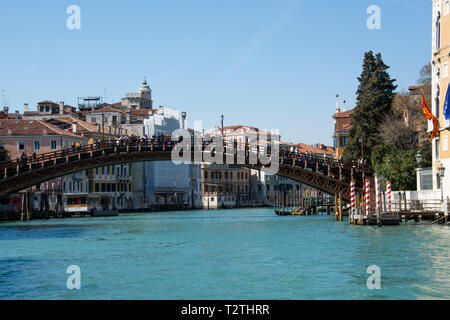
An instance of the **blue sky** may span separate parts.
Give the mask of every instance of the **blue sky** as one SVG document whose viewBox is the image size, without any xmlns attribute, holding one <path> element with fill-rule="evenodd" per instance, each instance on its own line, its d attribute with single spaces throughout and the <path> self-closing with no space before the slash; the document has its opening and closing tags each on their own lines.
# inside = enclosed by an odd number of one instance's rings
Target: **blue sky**
<svg viewBox="0 0 450 320">
<path fill-rule="evenodd" d="M 78 96 L 104 95 L 105 86 L 107 102 L 117 102 L 127 92 L 135 92 L 145 76 L 153 91 L 154 106 L 162 105 L 186 111 L 192 127 L 194 120 L 202 120 L 206 129 L 219 124 L 221 113 L 225 118 L 225 125 L 245 124 L 267 129 L 279 129 L 283 140 L 313 144 L 319 142 L 331 145 L 336 92 L 346 101 L 348 108 L 353 107 L 364 51 L 371 50 L 382 53 L 385 63 L 391 66 L 390 72 L 401 90 L 417 82 L 420 68 L 431 60 L 431 0 L 342 0 L 338 1 L 250 0 L 241 1 L 193 0 L 148 0 L 112 1 L 96 0 L 46 1 L 0 0 L 0 89 L 5 91 L 7 105 L 13 110 L 22 110 L 26 101 L 33 109 L 38 101 L 48 99 L 76 105 Z M 381 30 L 370 30 L 366 27 L 367 9 L 371 4 L 381 7 Z M 81 30 L 66 29 L 67 7 L 74 4 L 81 8 Z"/>
</svg>

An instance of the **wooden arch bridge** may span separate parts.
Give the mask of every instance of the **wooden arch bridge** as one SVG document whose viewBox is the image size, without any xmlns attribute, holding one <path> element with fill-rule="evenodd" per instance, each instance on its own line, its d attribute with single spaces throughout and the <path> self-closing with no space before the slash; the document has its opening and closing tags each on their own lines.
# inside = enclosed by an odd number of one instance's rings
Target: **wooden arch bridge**
<svg viewBox="0 0 450 320">
<path fill-rule="evenodd" d="M 89 169 L 117 164 L 137 162 L 171 160 L 172 151 L 177 143 L 170 141 L 162 143 L 150 138 L 147 142 L 139 142 L 107 141 L 41 154 L 37 156 L 0 163 L 0 198 L 4 198 L 27 188 L 70 174 Z M 279 168 L 278 175 L 303 183 L 326 193 L 336 195 L 340 194 L 344 200 L 350 201 L 350 182 L 352 178 L 356 183 L 356 190 L 357 194 L 363 194 L 363 176 L 372 177 L 371 169 L 362 170 L 359 165 L 345 163 L 332 159 L 314 156 L 303 153 L 294 153 L 281 146 L 279 154 Z M 251 164 L 249 160 L 252 152 L 256 153 L 258 151 L 247 147 L 244 152 L 246 160 L 236 165 L 258 170 L 265 169 L 261 163 Z M 207 144 L 203 143 L 201 151 L 205 152 Z M 239 150 L 234 149 L 235 161 Z M 194 153 L 192 149 L 191 159 L 194 159 Z M 226 163 L 226 154 L 224 154 L 224 163 Z"/>
</svg>

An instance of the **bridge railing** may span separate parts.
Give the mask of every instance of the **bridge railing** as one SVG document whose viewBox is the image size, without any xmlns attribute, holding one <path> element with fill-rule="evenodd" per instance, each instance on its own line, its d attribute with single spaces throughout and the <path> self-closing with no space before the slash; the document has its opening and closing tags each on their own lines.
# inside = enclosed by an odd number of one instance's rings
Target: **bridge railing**
<svg viewBox="0 0 450 320">
<path fill-rule="evenodd" d="M 92 156 L 107 154 L 114 152 L 134 152 L 139 151 L 143 152 L 166 151 L 171 151 L 177 143 L 166 137 L 167 138 L 155 138 L 132 140 L 118 140 L 98 141 L 91 144 L 80 146 L 74 146 L 54 151 L 33 156 L 26 156 L 22 158 L 0 163 L 0 172 L 4 172 L 3 179 L 26 170 L 44 166 L 49 163 L 53 162 L 55 164 L 64 161 L 75 161 L 84 157 L 87 155 Z M 358 163 L 345 163 L 342 161 L 325 157 L 321 157 L 305 153 L 290 151 L 288 147 L 281 146 L 279 154 L 280 162 L 300 167 L 325 171 L 330 172 L 330 170 L 339 170 L 347 175 L 351 172 L 357 174 L 362 174 L 362 166 Z M 244 153 L 246 162 L 252 153 L 254 158 L 262 153 L 271 156 L 272 153 L 270 145 L 264 144 L 256 145 L 247 145 L 234 143 L 232 151 L 236 155 Z M 202 141 L 202 153 L 209 146 L 211 142 L 207 141 Z M 365 173 L 368 175 L 372 175 L 371 169 L 366 164 Z M 197 151 L 191 145 L 191 152 Z M 224 145 L 226 149 L 226 139 Z"/>
</svg>

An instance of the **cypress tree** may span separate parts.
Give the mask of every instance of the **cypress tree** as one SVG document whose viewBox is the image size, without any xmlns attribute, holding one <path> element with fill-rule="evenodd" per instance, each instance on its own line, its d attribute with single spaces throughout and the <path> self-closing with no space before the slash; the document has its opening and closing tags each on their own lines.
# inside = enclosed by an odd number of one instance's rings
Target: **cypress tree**
<svg viewBox="0 0 450 320">
<path fill-rule="evenodd" d="M 365 52 L 363 67 L 363 71 L 358 79 L 359 85 L 357 92 L 357 101 L 356 106 L 351 116 L 351 127 L 348 145 L 346 146 L 343 158 L 347 161 L 352 160 L 356 160 L 361 158 L 361 146 L 360 137 L 364 136 L 364 157 L 369 164 L 373 148 L 381 143 L 378 133 L 378 127 L 386 114 L 390 113 L 394 96 L 394 90 L 398 86 L 394 85 L 395 79 L 391 79 L 387 70 L 389 66 L 385 65 L 383 61 L 380 52 L 374 56 L 373 51 Z"/>
</svg>

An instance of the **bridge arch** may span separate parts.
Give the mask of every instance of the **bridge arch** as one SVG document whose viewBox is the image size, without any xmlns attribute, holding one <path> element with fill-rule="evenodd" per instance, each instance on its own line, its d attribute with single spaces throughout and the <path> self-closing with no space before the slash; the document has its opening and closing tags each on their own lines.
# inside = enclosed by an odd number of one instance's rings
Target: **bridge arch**
<svg viewBox="0 0 450 320">
<path fill-rule="evenodd" d="M 114 142 L 82 147 L 42 154 L 33 159 L 19 160 L 0 163 L 0 172 L 4 172 L 4 176 L 0 181 L 0 199 L 41 183 L 74 173 L 94 168 L 127 163 L 170 160 L 174 143 L 166 145 L 148 145 L 134 144 L 118 145 Z M 332 159 L 326 159 L 319 157 L 293 154 L 285 151 L 280 154 L 278 175 L 282 176 L 315 188 L 329 194 L 337 194 L 341 193 L 344 200 L 350 201 L 350 182 L 353 178 L 357 183 L 357 192 L 362 194 L 361 172 L 356 168 L 344 165 Z M 236 165 L 251 169 L 264 170 L 262 163 L 250 164 L 247 157 L 245 163 Z"/>
</svg>

